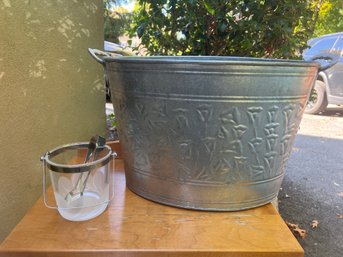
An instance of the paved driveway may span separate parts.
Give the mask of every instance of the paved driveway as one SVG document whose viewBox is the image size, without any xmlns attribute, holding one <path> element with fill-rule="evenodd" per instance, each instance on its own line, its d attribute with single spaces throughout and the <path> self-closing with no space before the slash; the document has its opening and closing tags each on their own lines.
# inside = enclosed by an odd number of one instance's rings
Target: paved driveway
<svg viewBox="0 0 343 257">
<path fill-rule="evenodd" d="M 343 257 L 343 210 L 343 107 L 330 107 L 327 112 L 321 115 L 304 115 L 288 164 L 285 176 L 279 196 L 279 209 L 282 216 L 288 222 L 299 224 L 301 228 L 307 230 L 307 236 L 303 239 L 298 239 L 300 243 L 304 248 L 306 257 Z M 312 220 L 318 220 L 319 224 L 317 228 L 311 228 L 310 224 Z"/>
</svg>

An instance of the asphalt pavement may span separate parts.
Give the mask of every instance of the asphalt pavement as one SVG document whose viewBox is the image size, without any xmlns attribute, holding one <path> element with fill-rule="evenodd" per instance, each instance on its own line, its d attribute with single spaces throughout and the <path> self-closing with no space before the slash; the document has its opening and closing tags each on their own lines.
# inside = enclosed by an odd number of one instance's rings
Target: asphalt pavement
<svg viewBox="0 0 343 257">
<path fill-rule="evenodd" d="M 343 107 L 336 107 L 330 106 L 326 112 L 320 115 L 304 115 L 301 125 L 295 140 L 290 158 L 288 163 L 284 180 L 279 195 L 279 211 L 284 220 L 290 223 L 298 224 L 300 228 L 306 230 L 306 234 L 305 238 L 297 237 L 299 242 L 305 250 L 305 257 L 343 257 Z M 318 225 L 313 227 L 311 225 L 312 221 L 318 221 Z"/>
</svg>

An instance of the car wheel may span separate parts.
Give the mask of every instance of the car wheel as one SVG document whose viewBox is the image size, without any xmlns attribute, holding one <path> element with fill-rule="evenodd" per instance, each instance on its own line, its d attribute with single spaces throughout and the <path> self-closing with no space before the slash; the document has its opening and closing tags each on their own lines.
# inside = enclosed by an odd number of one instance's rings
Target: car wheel
<svg viewBox="0 0 343 257">
<path fill-rule="evenodd" d="M 305 113 L 312 114 L 317 114 L 321 112 L 325 111 L 326 108 L 328 104 L 326 90 L 325 83 L 319 80 L 316 80 L 315 86 L 312 90 L 310 98 L 308 101 L 305 111 Z"/>
</svg>

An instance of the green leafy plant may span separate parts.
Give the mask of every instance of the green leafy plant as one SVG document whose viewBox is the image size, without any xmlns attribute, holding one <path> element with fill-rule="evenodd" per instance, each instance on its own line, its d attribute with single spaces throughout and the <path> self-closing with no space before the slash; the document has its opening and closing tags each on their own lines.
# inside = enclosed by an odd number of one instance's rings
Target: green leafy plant
<svg viewBox="0 0 343 257">
<path fill-rule="evenodd" d="M 307 0 L 282 0 L 278 1 L 268 0 L 177 0 L 139 0 L 135 13 L 134 21 L 131 30 L 131 35 L 140 37 L 142 46 L 146 49 L 148 55 L 221 55 L 290 58 L 298 58 L 305 47 L 309 36 L 309 28 L 312 21 L 313 12 Z"/>
<path fill-rule="evenodd" d="M 314 11 L 313 20 L 311 29 L 313 33 L 313 37 L 319 36 L 330 33 L 341 32 L 343 31 L 343 0 L 312 0 L 311 7 Z"/>
<path fill-rule="evenodd" d="M 112 113 L 108 115 L 107 118 L 110 122 L 112 127 L 113 128 L 115 129 L 117 125 L 116 118 L 115 119 L 115 115 L 116 114 Z"/>
</svg>

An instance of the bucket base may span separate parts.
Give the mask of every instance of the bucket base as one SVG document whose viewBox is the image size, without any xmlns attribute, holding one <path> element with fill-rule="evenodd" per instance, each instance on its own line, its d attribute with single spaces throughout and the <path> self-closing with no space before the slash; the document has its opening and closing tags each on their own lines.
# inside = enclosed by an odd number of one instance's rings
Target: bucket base
<svg viewBox="0 0 343 257">
<path fill-rule="evenodd" d="M 84 192 L 83 196 L 73 201 L 70 205 L 69 203 L 68 208 L 58 208 L 58 211 L 62 217 L 68 220 L 73 221 L 83 221 L 88 220 L 94 218 L 98 216 L 105 211 L 106 208 L 108 204 L 108 202 L 103 202 L 105 203 L 95 205 L 94 203 L 98 203 L 99 201 L 99 196 L 97 193 L 93 192 Z M 65 199 L 60 199 L 61 202 Z M 83 206 L 90 206 L 88 207 L 81 207 Z"/>
<path fill-rule="evenodd" d="M 271 202 L 279 194 L 277 193 L 273 194 L 265 199 L 257 201 L 250 203 L 246 203 L 232 204 L 224 206 L 219 204 L 207 203 L 203 203 L 200 205 L 195 203 L 185 202 L 168 201 L 168 199 L 156 199 L 156 196 L 150 195 L 145 192 L 141 191 L 137 188 L 133 189 L 128 185 L 127 186 L 130 190 L 136 194 L 148 200 L 154 201 L 154 202 L 166 205 L 180 208 L 185 209 L 189 209 L 203 211 L 237 211 L 250 209 L 262 206 Z"/>
<path fill-rule="evenodd" d="M 270 203 L 277 195 L 283 179 L 284 173 L 270 179 L 261 181 L 248 183 L 226 184 L 219 186 L 213 186 L 206 184 L 182 184 L 177 182 L 156 177 L 147 177 L 140 173 L 134 172 L 127 168 L 126 177 L 127 187 L 135 193 L 147 199 L 167 205 L 188 209 L 211 211 L 236 211 L 254 208 Z"/>
</svg>

